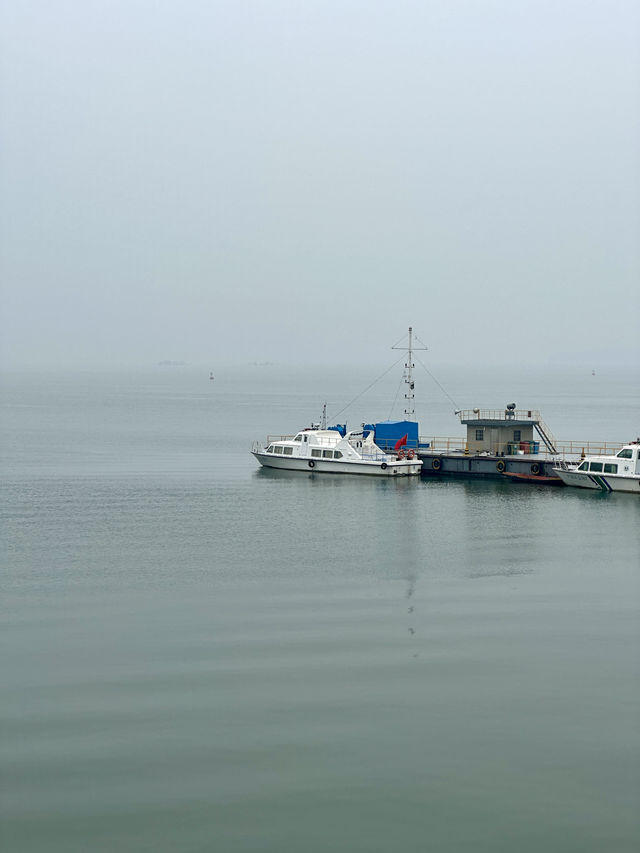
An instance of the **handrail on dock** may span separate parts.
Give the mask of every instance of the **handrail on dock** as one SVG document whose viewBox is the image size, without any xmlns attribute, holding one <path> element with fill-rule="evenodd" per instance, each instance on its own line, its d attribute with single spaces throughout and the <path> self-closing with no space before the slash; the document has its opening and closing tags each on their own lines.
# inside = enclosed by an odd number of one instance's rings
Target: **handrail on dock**
<svg viewBox="0 0 640 853">
<path fill-rule="evenodd" d="M 541 421 L 540 411 L 531 409 L 504 409 L 470 409 L 462 410 L 458 413 L 461 421 L 465 420 L 482 419 L 512 421 L 510 420 L 531 421 Z"/>
<path fill-rule="evenodd" d="M 523 454 L 529 456 L 535 456 L 539 458 L 554 459 L 568 457 L 577 457 L 593 455 L 615 455 L 625 442 L 562 441 L 554 441 L 555 452 L 541 448 L 537 454 Z M 436 453 L 467 452 L 467 442 L 465 437 L 420 436 L 419 442 L 421 447 L 428 445 L 427 453 Z M 502 455 L 503 445 L 493 448 L 468 455 Z"/>
<path fill-rule="evenodd" d="M 626 442 L 559 441 L 551 439 L 556 452 L 551 451 L 548 447 L 545 449 L 541 448 L 538 454 L 525 454 L 547 459 L 569 458 L 578 458 L 582 456 L 607 455 L 615 455 Z M 420 436 L 418 440 L 418 451 L 432 453 L 455 453 L 467 451 L 467 439 L 463 437 L 431 436 Z M 275 441 L 293 440 L 294 435 L 268 435 L 267 440 L 267 445 Z M 498 455 L 503 451 L 501 446 L 474 455 Z M 390 448 L 380 448 L 384 450 Z"/>
</svg>

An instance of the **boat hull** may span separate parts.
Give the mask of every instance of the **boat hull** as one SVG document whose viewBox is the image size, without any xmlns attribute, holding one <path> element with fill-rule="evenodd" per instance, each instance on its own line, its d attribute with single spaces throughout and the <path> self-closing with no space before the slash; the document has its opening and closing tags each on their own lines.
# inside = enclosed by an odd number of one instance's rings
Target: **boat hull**
<svg viewBox="0 0 640 853">
<path fill-rule="evenodd" d="M 422 464 L 421 460 L 399 460 L 387 463 L 372 462 L 367 460 L 359 461 L 337 461 L 325 459 L 314 459 L 276 456 L 269 454 L 252 451 L 254 456 L 262 466 L 284 470 L 303 471 L 310 473 L 348 474 L 384 477 L 414 476 L 420 474 Z"/>
<path fill-rule="evenodd" d="M 575 487 L 608 492 L 623 492 L 640 494 L 640 477 L 634 476 L 623 476 L 608 474 L 604 475 L 554 468 L 554 472 L 559 476 L 566 485 Z"/>
</svg>

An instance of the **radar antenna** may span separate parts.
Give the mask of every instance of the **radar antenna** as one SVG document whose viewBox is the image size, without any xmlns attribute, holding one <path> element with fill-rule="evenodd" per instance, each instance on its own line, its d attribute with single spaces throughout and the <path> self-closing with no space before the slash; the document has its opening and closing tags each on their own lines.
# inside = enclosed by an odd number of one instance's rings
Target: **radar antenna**
<svg viewBox="0 0 640 853">
<path fill-rule="evenodd" d="M 411 421 L 415 420 L 414 395 L 414 388 L 413 369 L 415 366 L 413 362 L 413 350 L 428 350 L 426 346 L 413 347 L 413 331 L 411 326 L 408 330 L 408 347 L 394 345 L 392 349 L 407 351 L 407 356 L 403 378 L 408 391 L 404 395 L 406 401 L 404 413 L 405 419 Z M 416 340 L 419 340 L 416 335 Z"/>
</svg>

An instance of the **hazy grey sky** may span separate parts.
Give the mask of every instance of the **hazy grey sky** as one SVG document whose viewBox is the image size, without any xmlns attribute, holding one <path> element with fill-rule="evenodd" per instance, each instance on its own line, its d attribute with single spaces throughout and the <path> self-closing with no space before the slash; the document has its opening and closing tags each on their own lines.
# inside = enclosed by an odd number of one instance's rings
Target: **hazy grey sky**
<svg viewBox="0 0 640 853">
<path fill-rule="evenodd" d="M 147 365 L 168 358 L 209 365 L 235 360 L 385 362 L 393 344 L 412 322 L 436 363 L 452 361 L 612 364 L 640 362 L 640 6 L 637 0 L 481 0 L 262 1 L 175 0 L 5 0 L 2 17 L 1 191 L 2 359 L 5 367 Z"/>
</svg>

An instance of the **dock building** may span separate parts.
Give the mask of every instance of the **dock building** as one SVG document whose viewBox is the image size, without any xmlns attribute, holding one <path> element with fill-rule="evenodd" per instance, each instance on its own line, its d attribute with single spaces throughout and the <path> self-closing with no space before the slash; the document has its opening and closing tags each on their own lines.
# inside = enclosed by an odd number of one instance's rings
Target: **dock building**
<svg viewBox="0 0 640 853">
<path fill-rule="evenodd" d="M 498 456 L 528 454 L 538 454 L 541 442 L 551 454 L 556 452 L 555 442 L 537 410 L 517 410 L 514 404 L 510 404 L 503 410 L 486 410 L 476 409 L 456 412 L 460 417 L 461 424 L 467 426 L 467 451 L 471 454 L 486 454 Z"/>
</svg>

